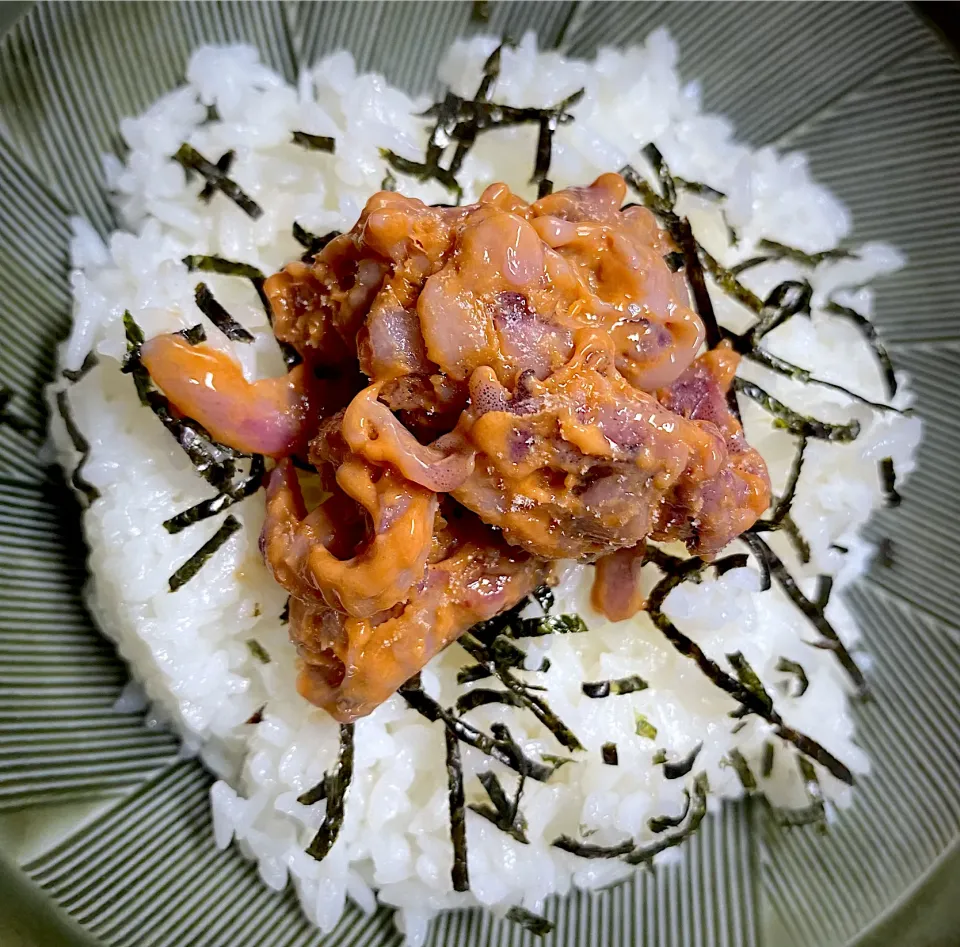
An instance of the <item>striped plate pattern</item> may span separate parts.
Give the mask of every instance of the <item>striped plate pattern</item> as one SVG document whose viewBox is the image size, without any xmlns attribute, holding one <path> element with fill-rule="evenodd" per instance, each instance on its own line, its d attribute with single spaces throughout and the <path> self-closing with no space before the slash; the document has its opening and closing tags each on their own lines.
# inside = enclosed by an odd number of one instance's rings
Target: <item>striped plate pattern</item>
<svg viewBox="0 0 960 947">
<path fill-rule="evenodd" d="M 687 860 L 597 894 L 581 894 L 548 904 L 554 944 L 662 947 L 830 947 L 852 942 L 958 841 L 958 723 L 956 510 L 960 359 L 958 244 L 960 73 L 905 4 L 761 3 L 416 2 L 289 2 L 57 3 L 34 6 L 0 41 L 0 330 L 0 382 L 14 394 L 0 429 L 0 808 L 35 812 L 38 804 L 119 796 L 101 815 L 23 869 L 100 944 L 292 947 L 322 940 L 303 918 L 292 892 L 273 894 L 236 850 L 214 850 L 206 802 L 210 778 L 195 762 L 176 762 L 174 740 L 110 709 L 125 678 L 123 666 L 93 629 L 78 599 L 82 576 L 77 514 L 37 457 L 46 418 L 37 394 L 53 370 L 52 345 L 66 330 L 69 308 L 67 216 L 81 212 L 104 234 L 114 225 L 101 185 L 99 153 L 118 149 L 117 123 L 179 83 L 190 50 L 203 42 L 252 42 L 284 77 L 336 48 L 350 48 L 359 63 L 416 93 L 435 91 L 435 65 L 452 38 L 485 30 L 516 37 L 534 27 L 544 45 L 587 57 L 601 44 L 638 42 L 655 26 L 668 25 L 681 48 L 681 70 L 702 81 L 705 105 L 730 115 L 743 138 L 807 150 L 816 173 L 853 207 L 858 238 L 889 237 L 907 250 L 912 264 L 880 291 L 877 318 L 894 347 L 897 364 L 914 375 L 919 411 L 929 423 L 918 469 L 899 509 L 888 511 L 871 527 L 873 538 L 893 537 L 893 559 L 851 595 L 875 657 L 871 673 L 876 698 L 860 714 L 860 738 L 874 760 L 874 772 L 828 837 L 773 829 L 758 806 L 727 806 L 686 846 Z M 430 946 L 533 944 L 531 936 L 482 912 L 459 912 L 443 917 L 431 930 Z M 368 919 L 353 906 L 326 943 L 343 947 L 400 943 L 385 912 Z"/>
<path fill-rule="evenodd" d="M 221 853 L 212 846 L 208 794 L 211 777 L 192 764 L 179 763 L 144 783 L 121 803 L 30 864 L 24 870 L 101 942 L 124 947 L 174 947 L 186 943 L 259 947 L 301 947 L 318 942 L 318 934 L 301 913 L 290 889 L 280 895 L 266 888 L 257 877 L 256 869 L 233 849 Z M 690 844 L 687 861 L 597 893 L 551 900 L 545 915 L 557 925 L 551 943 L 568 947 L 583 944 L 634 945 L 638 947 L 757 947 L 757 903 L 740 880 L 749 876 L 752 851 L 748 811 L 736 806 L 725 817 L 709 821 Z M 452 912 L 433 926 L 429 946 L 479 947 L 492 944 L 532 946 L 532 936 L 484 911 Z M 351 904 L 329 942 L 344 947 L 399 946 L 402 940 L 386 910 L 367 917 Z M 714 873 L 717 862 L 729 866 L 730 885 L 717 885 Z"/>
<path fill-rule="evenodd" d="M 113 705 L 127 678 L 126 669 L 105 640 L 94 634 L 78 593 L 84 578 L 82 539 L 78 536 L 77 510 L 66 489 L 52 484 L 26 484 L 0 478 L 0 747 L 0 810 L 41 803 L 64 802 L 124 793 L 173 760 L 178 749 L 171 735 L 145 728 L 139 716 L 114 712 Z"/>
</svg>

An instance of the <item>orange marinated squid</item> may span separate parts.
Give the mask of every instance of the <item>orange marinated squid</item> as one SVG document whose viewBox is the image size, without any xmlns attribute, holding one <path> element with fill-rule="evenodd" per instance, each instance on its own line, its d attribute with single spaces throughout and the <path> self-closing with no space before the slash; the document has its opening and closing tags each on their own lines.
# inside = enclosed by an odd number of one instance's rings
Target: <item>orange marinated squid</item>
<svg viewBox="0 0 960 947">
<path fill-rule="evenodd" d="M 438 503 L 436 495 L 390 471 L 373 467 L 358 458 L 350 458 L 336 470 L 336 485 L 342 490 L 307 514 L 293 463 L 285 459 L 272 471 L 267 482 L 267 512 L 261 536 L 263 554 L 278 582 L 296 598 L 326 604 L 354 617 L 365 618 L 401 603 L 421 577 L 429 553 Z M 367 514 L 350 524 L 345 516 L 351 499 Z"/>
<path fill-rule="evenodd" d="M 234 359 L 208 345 L 191 346 L 179 336 L 162 336 L 143 345 L 141 361 L 178 411 L 200 422 L 223 444 L 279 459 L 269 478 L 261 550 L 277 581 L 291 593 L 290 632 L 301 662 L 299 693 L 343 722 L 368 714 L 437 653 L 473 625 L 519 602 L 550 575 L 552 560 L 597 562 L 593 605 L 612 621 L 624 620 L 644 606 L 639 579 L 647 541 L 682 540 L 691 553 L 710 557 L 757 519 L 770 501 L 764 461 L 747 443 L 727 400 L 738 357 L 726 346 L 700 355 L 705 333 L 683 280 L 664 260 L 677 247 L 646 208 L 622 206 L 627 188 L 619 174 L 604 174 L 587 187 L 569 188 L 528 203 L 501 184 L 490 185 L 474 205 L 449 208 L 382 191 L 369 199 L 354 228 L 330 241 L 312 260 L 294 262 L 264 282 L 277 339 L 294 346 L 304 362 L 282 378 L 248 382 Z M 329 497 L 308 512 L 291 457 L 312 465 Z"/>
<path fill-rule="evenodd" d="M 247 381 L 238 362 L 222 351 L 206 344 L 191 345 L 179 334 L 164 334 L 148 340 L 141 348 L 141 361 L 155 383 L 178 411 L 201 424 L 216 441 L 246 453 L 257 453 L 276 458 L 288 456 L 303 451 L 317 420 L 322 398 L 322 384 L 314 378 L 306 364 L 297 365 L 284 377 Z"/>
</svg>

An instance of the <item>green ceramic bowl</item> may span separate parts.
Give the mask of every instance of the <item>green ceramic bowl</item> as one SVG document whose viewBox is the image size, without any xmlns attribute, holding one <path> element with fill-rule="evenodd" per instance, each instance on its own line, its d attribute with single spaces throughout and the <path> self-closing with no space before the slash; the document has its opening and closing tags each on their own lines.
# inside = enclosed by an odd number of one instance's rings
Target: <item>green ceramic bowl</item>
<svg viewBox="0 0 960 947">
<path fill-rule="evenodd" d="M 908 6 L 895 3 L 498 3 L 290 3 L 111 3 L 3 4 L 7 28 L 0 51 L 0 380 L 13 394 L 0 436 L 0 942 L 35 947 L 63 944 L 287 947 L 324 942 L 334 947 L 400 942 L 386 913 L 367 918 L 351 908 L 336 932 L 325 940 L 303 920 L 292 894 L 270 893 L 238 853 L 213 848 L 207 808 L 209 777 L 196 762 L 178 760 L 175 739 L 110 709 L 126 677 L 126 669 L 91 624 L 79 600 L 84 567 L 76 510 L 43 458 L 42 388 L 52 375 L 54 343 L 66 333 L 69 318 L 68 215 L 81 213 L 105 234 L 113 223 L 100 183 L 99 154 L 117 148 L 117 122 L 179 83 L 190 49 L 203 42 L 254 42 L 271 65 L 293 80 L 298 65 L 341 47 L 410 92 L 429 90 L 441 51 L 457 35 L 482 29 L 515 35 L 534 27 L 544 45 L 587 57 L 600 45 L 632 43 L 663 23 L 680 42 L 682 72 L 702 79 L 706 107 L 728 114 L 751 143 L 804 149 L 816 173 L 853 209 L 857 239 L 889 238 L 907 253 L 910 266 L 880 287 L 877 319 L 900 367 L 911 372 L 927 428 L 918 468 L 901 505 L 871 522 L 871 537 L 892 541 L 883 560 L 850 595 L 873 653 L 873 701 L 859 710 L 859 736 L 875 767 L 829 836 L 779 831 L 748 805 L 730 806 L 691 842 L 683 864 L 594 895 L 551 903 L 552 944 L 747 947 L 960 944 L 957 898 L 960 761 L 958 754 L 960 567 L 956 553 L 960 458 L 960 71 L 945 46 Z M 433 947 L 527 943 L 530 938 L 475 911 L 445 917 L 431 931 Z"/>
</svg>

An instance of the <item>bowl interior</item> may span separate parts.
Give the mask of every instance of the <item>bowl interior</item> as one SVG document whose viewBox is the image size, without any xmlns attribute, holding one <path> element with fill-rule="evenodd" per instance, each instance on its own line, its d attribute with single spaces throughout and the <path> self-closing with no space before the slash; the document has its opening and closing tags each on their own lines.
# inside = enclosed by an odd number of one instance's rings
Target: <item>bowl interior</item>
<svg viewBox="0 0 960 947">
<path fill-rule="evenodd" d="M 849 597 L 868 637 L 874 698 L 858 712 L 860 739 L 875 767 L 858 791 L 856 803 L 824 837 L 802 830 L 782 832 L 756 804 L 730 805 L 691 842 L 684 862 L 595 895 L 578 894 L 550 905 L 557 944 L 731 945 L 893 943 L 920 929 L 910 912 L 889 919 L 895 907 L 935 886 L 957 845 L 960 811 L 956 708 L 960 703 L 957 651 L 960 569 L 954 552 L 960 463 L 960 268 L 960 135 L 960 68 L 906 4 L 585 3 L 550 0 L 540 3 L 239 3 L 43 4 L 31 8 L 6 32 L 0 57 L 0 383 L 12 394 L 0 427 L 0 842 L 9 864 L 0 864 L 8 893 L 27 878 L 72 919 L 73 942 L 293 945 L 318 942 L 290 893 L 272 894 L 237 852 L 213 849 L 207 807 L 208 776 L 196 762 L 178 760 L 175 739 L 110 709 L 127 675 L 123 665 L 91 625 L 79 599 L 84 573 L 78 512 L 43 454 L 45 416 L 41 394 L 69 320 L 68 217 L 81 213 L 104 235 L 115 225 L 101 182 L 100 153 L 119 149 L 118 121 L 179 84 L 190 50 L 204 42 L 250 42 L 289 80 L 305 64 L 339 48 L 411 92 L 433 91 L 438 57 L 455 36 L 482 31 L 516 36 L 534 28 L 542 46 L 590 57 L 599 46 L 630 44 L 665 24 L 679 43 L 683 76 L 701 80 L 705 105 L 730 117 L 746 141 L 805 151 L 817 176 L 850 205 L 857 240 L 887 239 L 907 253 L 909 266 L 879 286 L 876 319 L 898 367 L 910 373 L 926 428 L 919 465 L 898 506 L 874 518 L 867 533 L 887 551 Z M 512 943 L 522 935 L 477 911 L 445 916 L 430 933 L 434 945 Z M 400 942 L 388 916 L 349 908 L 330 945 Z M 935 921 L 956 925 L 956 907 L 939 898 L 930 910 Z M 36 889 L 15 898 L 21 917 Z M 65 929 L 26 942 L 53 944 Z"/>
</svg>

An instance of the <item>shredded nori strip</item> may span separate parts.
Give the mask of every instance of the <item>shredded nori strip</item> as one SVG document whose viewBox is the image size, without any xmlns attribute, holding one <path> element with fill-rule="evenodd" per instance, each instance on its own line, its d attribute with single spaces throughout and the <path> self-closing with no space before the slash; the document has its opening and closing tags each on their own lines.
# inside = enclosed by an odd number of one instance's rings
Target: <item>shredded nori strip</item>
<svg viewBox="0 0 960 947">
<path fill-rule="evenodd" d="M 788 259 L 810 267 L 815 267 L 827 261 L 856 258 L 856 254 L 849 250 L 837 248 L 813 253 L 809 253 L 769 239 L 761 239 L 758 244 L 758 248 L 771 254 L 765 259 Z"/>
<path fill-rule="evenodd" d="M 229 175 L 235 156 L 235 151 L 231 149 L 224 153 L 220 157 L 216 162 L 217 169 L 225 175 Z M 198 196 L 200 201 L 207 203 L 211 200 L 216 191 L 215 186 L 209 181 L 207 181 Z M 219 117 L 214 106 L 210 106 L 209 109 L 213 111 L 213 116 L 209 118 L 209 121 L 216 121 Z"/>
<path fill-rule="evenodd" d="M 523 702 L 518 695 L 510 691 L 497 690 L 486 688 L 476 688 L 462 695 L 456 701 L 456 712 L 461 715 L 482 706 L 497 703 L 517 707 L 525 706 Z"/>
<path fill-rule="evenodd" d="M 254 341 L 254 336 L 238 323 L 215 298 L 205 283 L 201 282 L 195 286 L 195 301 L 197 306 L 210 321 L 231 341 L 249 343 Z"/>
<path fill-rule="evenodd" d="M 230 513 L 215 534 L 207 542 L 170 576 L 168 582 L 169 592 L 175 592 L 197 574 L 202 567 L 234 533 L 241 528 L 241 523 Z"/>
<path fill-rule="evenodd" d="M 456 197 L 458 203 L 462 199 L 463 193 L 462 188 L 452 172 L 437 165 L 432 166 L 424 162 L 419 162 L 405 158 L 388 149 L 380 149 L 381 156 L 388 164 L 393 171 L 411 176 L 421 181 L 436 180 Z"/>
<path fill-rule="evenodd" d="M 880 461 L 880 474 L 885 503 L 887 507 L 892 508 L 898 507 L 902 503 L 902 498 L 896 488 L 896 475 L 894 465 L 892 458 L 887 457 Z"/>
<path fill-rule="evenodd" d="M 257 492 L 262 486 L 265 467 L 264 456 L 255 454 L 252 459 L 248 476 L 236 484 L 227 485 L 216 497 L 201 502 L 173 516 L 163 523 L 164 528 L 171 534 L 177 533 L 195 523 L 216 515 Z"/>
<path fill-rule="evenodd" d="M 628 864 L 635 865 L 648 863 L 659 853 L 680 844 L 697 830 L 705 817 L 707 808 L 706 803 L 708 788 L 707 776 L 701 772 L 694 780 L 693 789 L 693 801 L 690 807 L 686 826 L 650 844 L 643 846 L 636 846 L 632 840 L 612 846 L 602 846 L 581 842 L 566 836 L 562 836 L 551 843 L 557 848 L 585 858 L 623 858 Z"/>
<path fill-rule="evenodd" d="M 753 347 L 756 348 L 762 338 L 798 313 L 809 313 L 814 289 L 809 282 L 788 280 L 782 282 L 773 288 L 765 299 L 756 324 L 750 332 Z"/>
<path fill-rule="evenodd" d="M 71 472 L 70 481 L 75 490 L 85 498 L 90 505 L 101 496 L 100 491 L 83 476 L 82 469 L 88 458 L 90 450 L 89 443 L 76 424 L 73 416 L 66 389 L 62 389 L 56 393 L 56 406 L 65 426 L 66 431 L 74 448 L 81 456 L 78 462 Z M 2 413 L 2 405 L 0 405 L 0 413 Z"/>
<path fill-rule="evenodd" d="M 667 264 L 670 270 L 675 273 L 682 269 L 685 264 L 685 258 L 684 254 L 678 251 L 673 251 L 665 255 L 664 260 Z"/>
<path fill-rule="evenodd" d="M 712 349 L 722 340 L 723 334 L 717 322 L 712 303 L 706 283 L 699 253 L 701 249 L 694 238 L 689 222 L 675 213 L 673 206 L 676 196 L 676 187 L 658 149 L 652 143 L 644 148 L 644 153 L 656 172 L 664 193 L 660 196 L 629 164 L 619 171 L 626 181 L 640 196 L 645 206 L 659 217 L 683 255 L 686 279 L 690 286 L 697 312 L 705 326 L 707 347 Z"/>
<path fill-rule="evenodd" d="M 194 254 L 183 257 L 182 261 L 191 272 L 199 271 L 245 278 L 252 280 L 264 279 L 264 274 L 260 269 L 250 264 L 232 261 L 216 255 L 204 255 Z"/>
<path fill-rule="evenodd" d="M 761 774 L 762 778 L 766 779 L 770 778 L 773 770 L 775 754 L 775 744 L 771 741 L 764 741 L 763 750 L 761 761 Z"/>
<path fill-rule="evenodd" d="M 263 721 L 263 714 L 267 704 L 263 704 L 256 710 L 254 712 L 244 723 L 248 725 L 256 725 Z"/>
<path fill-rule="evenodd" d="M 554 634 L 570 634 L 585 633 L 588 629 L 584 620 L 578 614 L 562 614 L 540 618 L 518 619 L 515 623 L 507 628 L 505 632 L 516 638 L 539 637 Z"/>
<path fill-rule="evenodd" d="M 602 759 L 604 764 L 617 766 L 619 763 L 617 745 L 612 742 L 607 742 L 602 745 L 601 750 Z"/>
<path fill-rule="evenodd" d="M 809 803 L 805 808 L 795 809 L 769 808 L 780 828 L 789 828 L 814 825 L 819 834 L 825 834 L 828 829 L 822 792 L 813 766 L 803 757 L 798 757 L 797 762 L 803 781 Z"/>
<path fill-rule="evenodd" d="M 748 793 L 756 791 L 757 787 L 757 782 L 745 758 L 738 748 L 732 748 L 728 755 L 728 760 L 730 764 L 735 770 L 739 780 L 744 790 Z"/>
<path fill-rule="evenodd" d="M 546 585 L 540 585 L 532 591 L 531 596 L 540 606 L 543 610 L 545 614 L 548 614 L 555 604 L 555 597 L 551 588 Z"/>
<path fill-rule="evenodd" d="M 99 359 L 95 351 L 90 350 L 85 357 L 81 366 L 78 370 L 64 369 L 61 373 L 64 378 L 72 383 L 76 383 L 88 374 L 95 367 L 99 364 Z"/>
<path fill-rule="evenodd" d="M 553 931 L 555 925 L 546 918 L 516 904 L 508 910 L 505 916 L 507 920 L 519 925 L 534 936 L 541 937 Z"/>
<path fill-rule="evenodd" d="M 326 790 L 327 806 L 323 821 L 317 833 L 306 850 L 307 854 L 319 861 L 323 860 L 332 848 L 338 837 L 343 821 L 347 796 L 353 773 L 354 753 L 354 724 L 340 724 L 340 745 L 336 764 L 333 772 L 326 777 Z"/>
<path fill-rule="evenodd" d="M 566 98 L 557 106 L 547 114 L 541 117 L 539 123 L 539 131 L 534 170 L 530 183 L 538 184 L 538 199 L 552 193 L 553 183 L 548 176 L 552 158 L 552 140 L 560 119 L 567 109 L 581 100 L 585 93 L 585 89 L 581 88 Z"/>
<path fill-rule="evenodd" d="M 773 426 L 801 436 L 837 443 L 846 443 L 854 440 L 860 434 L 860 423 L 855 419 L 845 424 L 838 424 L 820 421 L 800 414 L 778 400 L 754 383 L 736 376 L 734 380 L 734 388 L 756 402 L 773 416 Z"/>
<path fill-rule="evenodd" d="M 489 821 L 501 830 L 522 844 L 530 844 L 526 834 L 527 822 L 519 810 L 519 804 L 526 778 L 521 773 L 518 785 L 517 792 L 512 802 L 507 796 L 498 778 L 494 773 L 488 771 L 479 773 L 478 777 L 493 805 L 479 804 L 469 804 L 468 808 Z"/>
<path fill-rule="evenodd" d="M 302 805 L 309 806 L 314 804 L 327 798 L 328 792 L 328 776 L 325 774 L 320 782 L 297 797 L 297 802 Z"/>
<path fill-rule="evenodd" d="M 763 707 L 768 715 L 773 709 L 773 702 L 763 685 L 759 677 L 741 652 L 737 651 L 727 654 L 727 658 L 734 670 L 741 685 L 752 694 Z"/>
<path fill-rule="evenodd" d="M 557 716 L 543 699 L 532 692 L 531 688 L 513 674 L 511 667 L 518 667 L 516 652 L 526 658 L 525 654 L 501 636 L 494 640 L 510 646 L 505 658 L 496 652 L 495 648 L 485 645 L 468 632 L 459 639 L 459 643 L 478 663 L 485 664 L 516 697 L 525 708 L 531 711 L 544 726 L 548 728 L 561 745 L 570 750 L 575 751 L 585 749 L 579 740 L 570 728 Z"/>
<path fill-rule="evenodd" d="M 280 614 L 279 618 L 280 624 L 286 624 L 289 622 L 290 602 L 290 596 L 288 596 L 287 600 Z"/>
<path fill-rule="evenodd" d="M 271 659 L 269 654 L 259 641 L 253 638 L 249 638 L 246 642 L 247 647 L 253 657 L 262 664 L 270 663 Z"/>
<path fill-rule="evenodd" d="M 397 182 L 395 177 L 389 169 L 388 169 L 381 182 L 380 186 L 380 190 L 394 192 L 397 190 Z"/>
<path fill-rule="evenodd" d="M 411 708 L 430 721 L 442 721 L 447 729 L 451 730 L 459 740 L 476 748 L 514 770 L 539 781 L 546 781 L 559 765 L 549 765 L 526 757 L 504 727 L 500 732 L 501 736 L 487 734 L 443 708 L 423 691 L 418 675 L 401 686 L 399 692 Z"/>
<path fill-rule="evenodd" d="M 670 828 L 674 828 L 682 824 L 687 817 L 691 804 L 691 797 L 689 791 L 684 789 L 685 804 L 681 813 L 676 816 L 664 816 L 654 817 L 648 820 L 647 825 L 649 830 L 655 834 L 659 834 Z"/>
<path fill-rule="evenodd" d="M 328 136 L 323 136 L 301 131 L 292 131 L 292 143 L 309 150 L 316 151 L 332 154 L 335 152 L 335 138 Z"/>
<path fill-rule="evenodd" d="M 664 759 L 663 766 L 663 774 L 666 779 L 673 780 L 686 776 L 692 769 L 698 756 L 703 746 L 702 742 L 696 745 L 688 754 L 677 761 L 671 762 Z"/>
<path fill-rule="evenodd" d="M 294 239 L 304 247 L 305 251 L 301 257 L 301 262 L 309 262 L 335 238 L 341 235 L 339 231 L 334 230 L 322 235 L 313 234 L 301 226 L 298 222 L 294 221 L 292 232 Z"/>
<path fill-rule="evenodd" d="M 202 324 L 199 323 L 189 328 L 177 331 L 175 334 L 180 336 L 191 346 L 199 344 L 206 341 L 207 336 Z"/>
<path fill-rule="evenodd" d="M 461 667 L 458 671 L 457 676 L 457 683 L 461 685 L 471 683 L 491 677 L 493 673 L 487 666 L 479 664 Z"/>
<path fill-rule="evenodd" d="M 881 367 L 887 389 L 888 397 L 892 397 L 897 391 L 897 382 L 892 362 L 875 326 L 869 319 L 854 309 L 831 300 L 825 307 L 825 311 L 851 320 L 871 347 Z"/>
<path fill-rule="evenodd" d="M 635 712 L 635 731 L 636 735 L 655 741 L 657 734 L 657 729 L 649 720 L 645 715 Z"/>
<path fill-rule="evenodd" d="M 184 142 L 173 157 L 188 172 L 195 171 L 205 178 L 208 184 L 222 193 L 234 202 L 251 218 L 256 219 L 262 217 L 262 208 L 216 165 L 210 162 L 191 146 Z"/>
<path fill-rule="evenodd" d="M 501 43 L 491 54 L 484 64 L 481 82 L 473 101 L 477 103 L 487 102 L 500 71 L 501 55 L 504 43 Z M 455 175 L 460 169 L 464 160 L 476 141 L 478 129 L 475 124 L 464 127 L 461 122 L 460 134 L 455 151 L 449 167 L 450 173 Z"/>
<path fill-rule="evenodd" d="M 452 884 L 455 891 L 462 892 L 469 890 L 469 878 L 466 839 L 466 824 L 464 788 L 462 766 L 458 739 L 452 731 L 445 728 L 446 764 L 448 783 L 449 813 L 452 845 L 453 849 L 453 865 L 451 871 Z"/>
<path fill-rule="evenodd" d="M 792 674 L 796 677 L 797 685 L 791 697 L 800 698 L 807 690 L 809 686 L 809 680 L 803 667 L 799 663 L 781 656 L 774 668 L 778 671 Z"/>
<path fill-rule="evenodd" d="M 741 681 L 724 672 L 697 644 L 679 630 L 662 611 L 663 602 L 673 589 L 703 567 L 702 562 L 692 559 L 684 562 L 682 567 L 664 577 L 653 590 L 648 602 L 648 613 L 652 621 L 679 653 L 692 659 L 701 671 L 717 686 L 743 705 L 743 713 L 754 713 L 773 724 L 778 735 L 821 764 L 842 781 L 852 785 L 855 779 L 849 768 L 813 739 L 787 725 L 772 707 L 768 697 L 764 699 L 756 692 Z"/>
<path fill-rule="evenodd" d="M 809 600 L 802 592 L 790 573 L 776 554 L 759 537 L 755 537 L 761 553 L 765 559 L 771 575 L 794 604 L 807 618 L 817 630 L 830 644 L 830 649 L 835 652 L 841 665 L 857 688 L 860 697 L 866 694 L 867 684 L 863 674 L 816 602 Z"/>
<path fill-rule="evenodd" d="M 713 200 L 725 200 L 727 194 L 701 182 L 689 181 L 678 176 L 673 176 L 674 185 L 678 188 L 697 195 Z"/>
<path fill-rule="evenodd" d="M 591 698 L 604 698 L 611 695 L 623 695 L 644 690 L 650 685 L 636 674 L 624 678 L 594 682 L 583 682 L 581 686 L 584 695 Z"/>
</svg>

